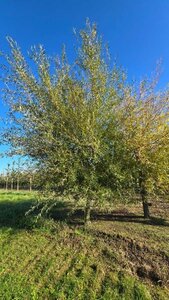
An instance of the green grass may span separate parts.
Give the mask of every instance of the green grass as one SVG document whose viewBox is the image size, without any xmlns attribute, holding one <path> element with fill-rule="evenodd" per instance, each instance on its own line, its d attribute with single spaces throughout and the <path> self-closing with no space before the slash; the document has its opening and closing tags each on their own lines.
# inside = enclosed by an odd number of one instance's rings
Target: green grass
<svg viewBox="0 0 169 300">
<path fill-rule="evenodd" d="M 0 299 L 55 299 L 88 300 L 92 299 L 115 300 L 169 299 L 168 283 L 169 279 L 169 230 L 167 223 L 160 225 L 156 222 L 148 225 L 142 218 L 118 219 L 112 221 L 104 216 L 104 220 L 94 220 L 88 230 L 77 223 L 75 218 L 73 223 L 58 220 L 42 219 L 37 222 L 35 216 L 26 217 L 25 213 L 35 201 L 35 194 L 22 192 L 8 193 L 1 191 L 0 196 Z M 54 215 L 60 217 L 65 207 L 55 211 Z"/>
</svg>

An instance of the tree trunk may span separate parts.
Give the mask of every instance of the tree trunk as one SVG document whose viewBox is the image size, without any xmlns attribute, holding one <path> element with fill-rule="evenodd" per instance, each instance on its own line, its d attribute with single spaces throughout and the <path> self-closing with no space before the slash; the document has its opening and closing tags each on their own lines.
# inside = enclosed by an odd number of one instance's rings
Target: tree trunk
<svg viewBox="0 0 169 300">
<path fill-rule="evenodd" d="M 19 186 L 20 182 L 19 181 L 19 176 L 17 179 L 17 191 L 19 191 L 20 187 Z"/>
<path fill-rule="evenodd" d="M 91 220 L 90 221 L 91 211 L 90 201 L 88 200 L 87 200 L 85 209 L 84 220 L 86 226 L 89 225 Z"/>
<path fill-rule="evenodd" d="M 14 185 L 14 181 L 12 177 L 11 182 L 11 190 L 13 190 Z"/>
<path fill-rule="evenodd" d="M 145 200 L 142 202 L 143 204 L 144 218 L 150 218 L 149 204 L 148 204 L 147 200 Z"/>
<path fill-rule="evenodd" d="M 30 188 L 29 189 L 31 193 L 32 190 L 32 177 L 30 177 Z"/>
<path fill-rule="evenodd" d="M 140 193 L 142 201 L 143 207 L 144 218 L 150 218 L 150 215 L 149 206 L 148 202 L 146 198 L 147 194 L 147 192 L 145 184 L 145 177 L 143 173 L 141 171 L 140 174 L 140 178 L 139 182 L 140 188 Z"/>
<path fill-rule="evenodd" d="M 6 192 L 8 189 L 8 176 L 6 179 Z"/>
</svg>

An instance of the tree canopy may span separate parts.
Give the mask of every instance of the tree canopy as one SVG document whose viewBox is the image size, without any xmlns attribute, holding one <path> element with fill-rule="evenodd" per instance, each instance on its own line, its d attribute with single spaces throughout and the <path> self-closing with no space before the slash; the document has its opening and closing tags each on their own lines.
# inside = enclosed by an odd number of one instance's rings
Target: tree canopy
<svg viewBox="0 0 169 300">
<path fill-rule="evenodd" d="M 76 201 L 83 198 L 85 202 L 85 215 L 86 223 L 90 218 L 90 206 L 106 199 L 113 201 L 113 194 L 129 189 L 139 190 L 145 203 L 145 195 L 148 191 L 163 190 L 168 182 L 168 142 L 169 138 L 168 121 L 168 92 L 156 93 L 151 84 L 148 86 L 142 81 L 138 89 L 126 83 L 125 73 L 110 61 L 105 47 L 95 25 L 87 21 L 86 28 L 77 34 L 77 48 L 75 61 L 69 65 L 65 49 L 64 47 L 61 56 L 52 58 L 47 55 L 44 46 L 32 47 L 26 60 L 16 42 L 9 38 L 10 54 L 2 54 L 6 61 L 3 68 L 5 86 L 4 95 L 9 107 L 10 122 L 7 131 L 3 133 L 2 139 L 11 145 L 16 153 L 28 156 L 36 162 L 41 174 L 41 186 L 54 194 L 54 198 L 71 195 Z"/>
</svg>

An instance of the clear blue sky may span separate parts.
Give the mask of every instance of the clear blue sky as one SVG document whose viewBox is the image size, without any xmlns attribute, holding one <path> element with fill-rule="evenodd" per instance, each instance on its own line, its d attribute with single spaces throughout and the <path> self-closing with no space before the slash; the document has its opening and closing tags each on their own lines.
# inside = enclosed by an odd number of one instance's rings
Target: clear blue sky
<svg viewBox="0 0 169 300">
<path fill-rule="evenodd" d="M 160 82 L 160 87 L 165 87 L 169 80 L 169 0 L 65 0 L 61 1 L 55 0 L 0 0 L 0 49 L 7 51 L 6 35 L 12 36 L 19 44 L 25 53 L 30 46 L 41 43 L 47 48 L 48 53 L 52 55 L 59 52 L 63 43 L 65 43 L 70 60 L 73 54 L 74 37 L 72 29 L 74 27 L 78 29 L 84 26 L 86 17 L 89 17 L 91 21 L 96 21 L 105 41 L 109 43 L 111 55 L 117 58 L 119 64 L 121 64 L 127 71 L 130 79 L 134 78 L 139 79 L 144 75 L 149 75 L 154 70 L 157 60 L 161 58 L 163 62 L 163 71 Z M 4 168 L 10 159 L 0 159 L 0 171 Z M 0 93 L 0 116 L 5 116 L 5 108 L 3 107 Z"/>
</svg>

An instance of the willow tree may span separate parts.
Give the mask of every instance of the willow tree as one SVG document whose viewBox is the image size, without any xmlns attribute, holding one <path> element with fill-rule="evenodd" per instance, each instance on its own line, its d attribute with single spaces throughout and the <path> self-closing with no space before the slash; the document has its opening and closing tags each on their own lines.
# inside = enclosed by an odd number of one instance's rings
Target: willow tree
<svg viewBox="0 0 169 300">
<path fill-rule="evenodd" d="M 148 199 L 147 197 L 149 193 L 159 193 L 164 192 L 168 189 L 169 179 L 169 130 L 168 117 L 169 119 L 169 96 L 168 91 L 162 92 L 155 92 L 155 79 L 151 82 L 144 81 L 140 83 L 139 89 L 127 88 L 125 94 L 123 101 L 118 109 L 118 114 L 119 126 L 124 149 L 123 153 L 124 167 L 128 171 L 131 176 L 132 185 L 135 186 L 135 190 L 139 190 L 143 205 L 144 217 L 149 218 L 150 216 Z"/>
<path fill-rule="evenodd" d="M 78 39 L 77 56 L 75 62 L 71 65 L 67 62 L 66 53 L 64 49 L 60 58 L 50 59 L 42 46 L 32 48 L 29 54 L 29 60 L 24 58 L 16 42 L 9 37 L 10 53 L 4 56 L 6 60 L 4 68 L 4 79 L 6 87 L 4 94 L 10 110 L 10 121 L 7 132 L 3 134 L 3 139 L 10 143 L 15 153 L 28 156 L 37 162 L 41 175 L 41 185 L 51 192 L 54 198 L 71 196 L 77 200 L 83 198 L 85 202 L 85 221 L 89 222 L 90 216 L 91 204 L 99 200 L 103 194 L 107 195 L 118 186 L 118 171 L 107 184 L 102 178 L 107 178 L 107 166 L 104 161 L 106 157 L 110 159 L 110 173 L 114 172 L 115 158 L 112 154 L 112 145 L 107 138 L 107 132 L 110 128 L 112 132 L 116 131 L 114 109 L 120 99 L 122 81 L 117 71 L 108 67 L 105 51 L 101 39 L 98 35 L 96 26 L 87 22 L 85 29 L 79 32 Z M 44 207 L 49 206 L 48 201 Z"/>
</svg>

